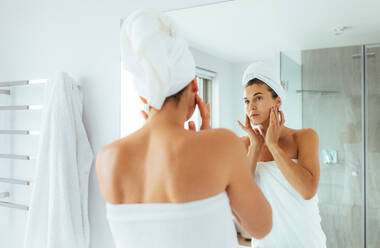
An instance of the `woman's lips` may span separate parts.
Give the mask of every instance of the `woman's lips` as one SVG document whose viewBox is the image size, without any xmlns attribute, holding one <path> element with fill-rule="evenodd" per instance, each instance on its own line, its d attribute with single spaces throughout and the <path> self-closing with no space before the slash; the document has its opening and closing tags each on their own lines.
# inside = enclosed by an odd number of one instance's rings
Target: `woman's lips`
<svg viewBox="0 0 380 248">
<path fill-rule="evenodd" d="M 251 118 L 254 118 L 260 115 L 258 114 L 253 114 L 252 113 Z"/>
</svg>

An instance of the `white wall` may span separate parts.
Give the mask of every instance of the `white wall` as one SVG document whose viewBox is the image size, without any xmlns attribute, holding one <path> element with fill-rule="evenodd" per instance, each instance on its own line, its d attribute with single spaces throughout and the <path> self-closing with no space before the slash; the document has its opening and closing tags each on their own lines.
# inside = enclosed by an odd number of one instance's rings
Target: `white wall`
<svg viewBox="0 0 380 248">
<path fill-rule="evenodd" d="M 281 80 L 287 82 L 288 84 L 287 98 L 283 105 L 283 109 L 285 118 L 285 125 L 290 128 L 301 129 L 302 127 L 302 94 L 295 91 L 302 90 L 302 76 L 301 51 L 297 52 L 299 53 L 293 52 L 291 57 L 286 54 L 282 53 L 281 56 Z"/>
<path fill-rule="evenodd" d="M 57 70 L 67 71 L 82 82 L 84 97 L 84 121 L 90 141 L 95 153 L 104 145 L 111 142 L 119 137 L 120 82 L 119 35 L 120 19 L 126 16 L 132 11 L 141 7 L 150 7 L 164 10 L 196 5 L 213 1 L 199 0 L 166 0 L 156 1 L 140 0 L 126 1 L 118 0 L 110 1 L 68 0 L 64 1 L 52 0 L 36 0 L 32 1 L 22 0 L 1 0 L 0 5 L 0 81 L 45 78 Z M 105 217 L 104 202 L 99 192 L 98 184 L 93 166 L 90 176 L 89 201 L 89 208 L 91 228 L 91 248 L 97 248 L 112 247 L 112 238 Z M 12 237 L 8 230 L 0 230 L 0 234 Z M 18 239 L 23 239 L 23 231 L 18 229 Z M 15 210 L 10 211 L 15 215 L 23 215 Z M 1 247 L 10 247 L 5 243 L 1 243 Z"/>
</svg>

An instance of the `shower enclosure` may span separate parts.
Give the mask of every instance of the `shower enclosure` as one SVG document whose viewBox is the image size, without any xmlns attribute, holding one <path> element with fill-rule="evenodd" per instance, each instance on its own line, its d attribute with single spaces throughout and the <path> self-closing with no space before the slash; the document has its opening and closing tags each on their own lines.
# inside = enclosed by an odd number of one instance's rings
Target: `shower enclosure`
<svg viewBox="0 0 380 248">
<path fill-rule="evenodd" d="M 303 128 L 312 128 L 319 134 L 319 141 L 320 167 L 321 171 L 318 195 L 320 212 L 322 220 L 322 227 L 327 237 L 327 247 L 364 248 L 380 248 L 380 115 L 380 45 L 355 46 L 310 50 L 305 50 L 298 53 L 298 59 L 293 59 L 285 53 L 281 53 L 281 80 L 291 86 L 296 85 L 298 89 L 288 93 L 294 96 L 292 100 L 302 102 L 299 119 Z"/>
</svg>

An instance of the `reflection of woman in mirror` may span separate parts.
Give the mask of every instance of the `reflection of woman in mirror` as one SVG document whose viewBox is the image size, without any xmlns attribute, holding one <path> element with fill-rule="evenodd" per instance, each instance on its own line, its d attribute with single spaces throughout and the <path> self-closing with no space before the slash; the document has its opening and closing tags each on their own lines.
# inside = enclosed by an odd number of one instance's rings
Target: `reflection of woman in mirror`
<svg viewBox="0 0 380 248">
<path fill-rule="evenodd" d="M 262 238 L 270 231 L 272 222 L 271 208 L 258 186 L 251 180 L 244 148 L 236 135 L 225 129 L 209 129 L 209 107 L 198 97 L 198 87 L 195 77 L 195 67 L 193 57 L 173 21 L 167 16 L 153 10 L 139 10 L 130 15 L 123 24 L 121 34 L 123 61 L 125 67 L 134 77 L 133 83 L 140 96 L 146 100 L 150 108 L 149 116 L 145 124 L 137 131 L 102 148 L 97 156 L 96 169 L 102 194 L 106 201 L 108 221 L 117 247 L 200 248 L 212 247 L 225 248 L 238 247 L 231 211 L 243 218 L 243 226 L 255 237 Z M 197 104 L 202 116 L 202 131 L 198 132 L 184 129 L 184 124 L 192 115 Z"/>
<path fill-rule="evenodd" d="M 243 83 L 245 87 L 245 94 L 244 98 L 246 114 L 245 126 L 238 121 L 239 126 L 249 135 L 241 138 L 245 145 L 251 173 L 254 174 L 254 179 L 264 193 L 273 208 L 273 227 L 270 233 L 263 239 L 252 239 L 252 247 L 265 247 L 298 248 L 304 247 L 313 248 L 325 247 L 326 239 L 320 224 L 321 220 L 319 213 L 317 192 L 319 180 L 318 135 L 311 129 L 303 129 L 297 130 L 286 127 L 283 113 L 279 109 L 285 96 L 285 92 L 279 83 L 273 80 L 270 71 L 263 62 L 258 62 L 249 66 L 243 75 Z"/>
</svg>

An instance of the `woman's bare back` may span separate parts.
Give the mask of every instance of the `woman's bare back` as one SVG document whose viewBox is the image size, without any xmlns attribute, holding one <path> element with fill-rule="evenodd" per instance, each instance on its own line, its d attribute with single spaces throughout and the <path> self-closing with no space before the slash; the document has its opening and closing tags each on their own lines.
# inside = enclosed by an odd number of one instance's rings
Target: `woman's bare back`
<svg viewBox="0 0 380 248">
<path fill-rule="evenodd" d="M 262 238 L 270 231 L 272 220 L 271 208 L 260 189 L 254 182 L 250 173 L 243 144 L 235 134 L 225 129 L 211 129 L 199 132 L 189 131 L 177 128 L 149 128 L 145 127 L 131 135 L 106 146 L 99 151 L 96 164 L 96 168 L 102 195 L 107 202 L 116 204 L 129 203 L 179 203 L 195 201 L 217 195 L 221 192 L 226 191 L 229 198 L 231 207 L 241 220 L 244 228 L 253 236 L 257 238 Z"/>
<path fill-rule="evenodd" d="M 228 166 L 228 154 L 220 154 L 221 150 L 228 144 L 228 137 L 223 137 L 223 133 L 230 132 L 225 130 L 212 130 L 197 132 L 182 130 L 163 129 L 153 130 L 143 128 L 138 131 L 109 145 L 103 149 L 104 159 L 108 161 L 112 186 L 108 187 L 106 200 L 112 203 L 160 203 L 164 202 L 175 203 L 193 201 L 209 197 L 226 190 L 228 183 Z"/>
</svg>

